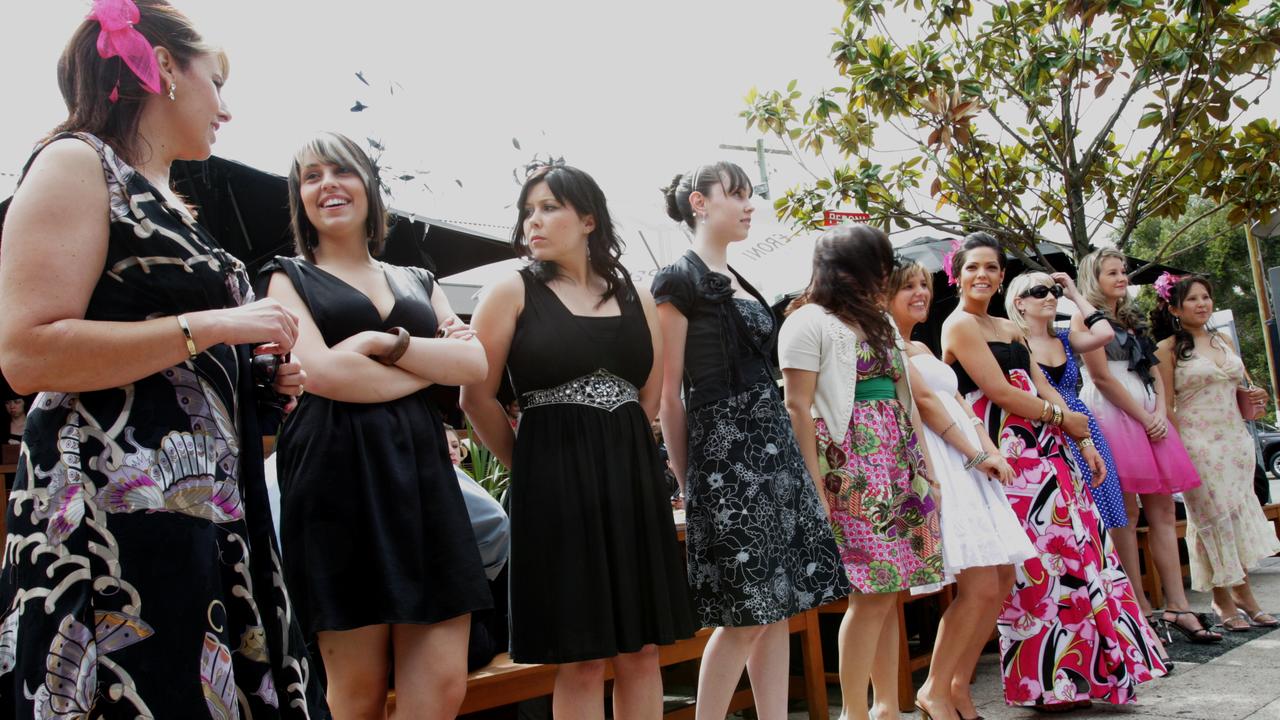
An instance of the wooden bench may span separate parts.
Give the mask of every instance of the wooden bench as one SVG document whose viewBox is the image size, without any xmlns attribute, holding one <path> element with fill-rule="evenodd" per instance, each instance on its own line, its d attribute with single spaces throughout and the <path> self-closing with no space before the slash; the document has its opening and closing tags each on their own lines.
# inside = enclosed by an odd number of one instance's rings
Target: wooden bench
<svg viewBox="0 0 1280 720">
<path fill-rule="evenodd" d="M 1163 589 L 1158 571 L 1151 557 L 1149 531 L 1148 526 L 1139 526 L 1137 530 L 1137 540 L 1141 570 L 1140 576 L 1143 589 L 1147 594 L 1153 607 L 1164 607 Z M 1273 503 L 1263 506 L 1264 515 L 1273 525 L 1278 539 L 1280 536 L 1280 503 Z M 1180 520 L 1175 523 L 1175 534 L 1181 548 L 1185 548 L 1186 520 Z M 1182 563 L 1181 570 L 1183 577 L 1189 576 L 1190 572 L 1188 563 Z"/>
<path fill-rule="evenodd" d="M 466 714 L 500 707 L 553 694 L 557 669 L 556 665 L 519 664 L 511 661 L 509 654 L 503 652 L 488 665 L 470 674 L 467 683 L 467 693 L 458 714 Z M 792 694 L 805 696 L 810 720 L 829 720 L 826 685 L 816 609 L 792 617 L 788 626 L 791 633 L 800 635 L 803 675 L 800 683 L 793 682 Z M 711 636 L 711 629 L 701 629 L 691 638 L 659 648 L 659 666 L 665 667 L 700 659 Z M 754 706 L 751 689 L 738 690 L 731 698 L 729 713 Z M 667 720 L 693 720 L 694 710 L 691 704 L 666 713 Z M 388 695 L 388 713 L 394 710 L 395 694 L 393 689 Z M 606 680 L 613 678 L 612 664 L 606 665 Z"/>
</svg>

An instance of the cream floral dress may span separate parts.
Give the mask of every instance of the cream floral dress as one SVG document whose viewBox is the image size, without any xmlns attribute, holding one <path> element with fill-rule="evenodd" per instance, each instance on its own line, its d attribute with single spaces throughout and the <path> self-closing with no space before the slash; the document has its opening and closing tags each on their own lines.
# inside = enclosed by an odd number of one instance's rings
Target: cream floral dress
<svg viewBox="0 0 1280 720">
<path fill-rule="evenodd" d="M 1235 399 L 1236 387 L 1245 381 L 1242 359 L 1228 349 L 1221 364 L 1194 351 L 1189 359 L 1177 359 L 1174 370 L 1174 388 L 1178 426 L 1187 451 L 1203 482 L 1199 487 L 1183 492 L 1188 518 L 1186 539 L 1190 555 L 1192 588 L 1198 591 L 1241 584 L 1248 568 L 1280 550 L 1280 545 L 1252 490 L 1255 465 L 1254 447 Z"/>
</svg>

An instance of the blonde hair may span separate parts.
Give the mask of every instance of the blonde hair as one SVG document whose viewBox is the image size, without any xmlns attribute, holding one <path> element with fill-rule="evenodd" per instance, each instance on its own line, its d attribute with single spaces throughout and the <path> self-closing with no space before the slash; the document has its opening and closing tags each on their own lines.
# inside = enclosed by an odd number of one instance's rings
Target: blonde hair
<svg viewBox="0 0 1280 720">
<path fill-rule="evenodd" d="M 889 277 L 887 284 L 887 295 L 890 299 L 899 292 L 910 280 L 914 275 L 918 274 L 922 276 L 925 285 L 929 292 L 931 297 L 934 293 L 932 273 L 919 261 L 912 260 L 901 264 L 894 268 Z"/>
<path fill-rule="evenodd" d="M 367 197 L 366 235 L 370 254 L 376 257 L 382 253 L 388 230 L 387 210 L 381 194 L 381 185 L 376 165 L 357 144 L 345 136 L 335 132 L 322 132 L 306 143 L 295 153 L 288 178 L 291 225 L 297 253 L 309 262 L 315 262 L 314 249 L 318 243 L 318 233 L 307 216 L 301 201 L 301 165 L 304 159 L 312 157 L 319 161 L 349 168 L 360 177 Z"/>
<path fill-rule="evenodd" d="M 1088 254 L 1079 262 L 1076 281 L 1078 289 L 1085 299 L 1096 308 L 1100 309 L 1108 317 L 1125 327 L 1136 330 L 1146 328 L 1146 322 L 1142 312 L 1134 301 L 1127 293 L 1121 298 L 1112 312 L 1113 302 L 1104 295 L 1100 287 L 1099 278 L 1104 262 L 1109 259 L 1118 259 L 1125 268 L 1129 259 L 1122 252 L 1114 248 L 1101 248 Z"/>
<path fill-rule="evenodd" d="M 1010 282 L 1006 291 L 1005 306 L 1008 318 L 1016 324 L 1024 336 L 1029 336 L 1029 326 L 1026 319 L 1016 308 L 1015 301 L 1030 288 L 1047 283 L 1053 284 L 1052 278 L 1046 273 L 1038 271 L 1028 271 L 1017 276 Z M 1054 333 L 1053 321 L 1049 320 L 1047 324 L 1048 334 L 1053 337 Z"/>
</svg>

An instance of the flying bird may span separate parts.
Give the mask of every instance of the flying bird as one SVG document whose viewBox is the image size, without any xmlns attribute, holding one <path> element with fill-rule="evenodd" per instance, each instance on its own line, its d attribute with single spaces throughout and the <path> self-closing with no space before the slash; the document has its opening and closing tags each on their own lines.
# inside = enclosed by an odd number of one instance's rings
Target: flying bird
<svg viewBox="0 0 1280 720">
<path fill-rule="evenodd" d="M 372 138 L 367 137 L 367 143 L 374 149 L 380 152 L 384 152 L 385 148 L 381 142 Z"/>
<path fill-rule="evenodd" d="M 366 109 L 368 106 L 357 100 L 353 106 L 350 109 L 351 112 L 360 112 Z"/>
<path fill-rule="evenodd" d="M 459 188 L 463 188 L 463 184 L 460 180 L 456 179 L 454 181 L 458 186 Z"/>
<path fill-rule="evenodd" d="M 520 150 L 521 146 L 518 140 L 518 139 L 513 137 L 512 139 L 512 143 L 515 148 L 515 149 Z"/>
<path fill-rule="evenodd" d="M 402 181 L 407 181 L 415 179 L 416 177 L 414 174 L 402 174 L 396 177 Z"/>
<path fill-rule="evenodd" d="M 354 74 L 361 82 L 367 86 L 371 85 L 370 84 L 363 75 L 362 71 L 358 71 Z"/>
</svg>

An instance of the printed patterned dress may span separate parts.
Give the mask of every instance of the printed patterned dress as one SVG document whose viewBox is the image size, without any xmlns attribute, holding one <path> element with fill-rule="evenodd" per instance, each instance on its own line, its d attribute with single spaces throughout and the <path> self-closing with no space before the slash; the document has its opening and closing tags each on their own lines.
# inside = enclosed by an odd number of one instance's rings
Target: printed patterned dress
<svg viewBox="0 0 1280 720">
<path fill-rule="evenodd" d="M 802 458 L 777 387 L 771 377 L 761 376 L 751 390 L 689 410 L 689 457 L 686 484 L 686 539 L 689 580 L 702 626 L 736 626 L 769 624 L 848 595 L 849 587 L 817 494 Z M 755 343 L 763 343 L 773 332 L 773 317 L 759 300 L 732 299 Z"/>
<path fill-rule="evenodd" d="M 194 358 L 121 387 L 81 393 L 43 392 L 31 412 L 7 515 L 8 535 L 0 592 L 0 717 L 70 720 L 84 718 L 307 718 L 322 712 L 299 629 L 286 594 L 269 514 L 253 392 L 248 375 L 248 348 L 216 345 Z M 220 248 L 184 209 L 167 205 L 151 184 L 94 136 L 79 135 L 100 154 L 111 200 L 106 263 L 86 309 L 87 320 L 128 322 L 241 304 L 254 299 L 242 264 Z M 175 322 L 174 344 L 182 342 Z"/>
<path fill-rule="evenodd" d="M 864 339 L 857 350 L 857 386 L 851 420 L 845 437 L 836 443 L 822 418 L 815 420 L 820 470 L 834 533 L 846 572 L 855 591 L 864 594 L 894 592 L 909 589 L 923 593 L 940 585 L 944 581 L 942 549 L 937 508 L 924 475 L 924 459 L 908 411 L 894 395 L 894 384 L 905 373 L 901 353 L 895 349 L 886 357 L 879 356 Z"/>
<path fill-rule="evenodd" d="M 1090 490 L 1099 514 L 1107 529 L 1125 527 L 1129 525 L 1117 469 L 1110 445 L 1091 411 L 1078 396 L 1081 380 L 1079 365 L 1069 340 L 1070 330 L 1063 327 L 1057 331 L 1058 340 L 1062 343 L 1067 360 L 1062 366 L 1052 367 L 1041 364 L 1041 368 L 1052 386 L 1059 392 L 1070 410 L 1087 415 L 1092 440 L 1097 451 L 1103 459 L 1107 475 L 1099 486 L 1094 487 L 1092 471 L 1085 462 L 1078 446 L 1070 438 L 1066 439 L 1084 483 Z"/>
<path fill-rule="evenodd" d="M 1005 601 L 998 621 L 1005 700 L 1010 705 L 1055 705 L 1090 699 L 1117 704 L 1134 703 L 1137 685 L 1165 672 L 1164 666 L 1154 651 L 1155 640 L 1100 521 L 1091 494 L 1085 490 L 1060 428 L 1006 413 L 988 399 L 957 363 L 960 388 L 1017 474 L 1015 481 L 1004 490 L 1040 555 L 1017 567 L 1015 586 Z M 1021 343 L 988 342 L 1010 384 L 1028 393 L 1037 393 L 1030 376 L 1030 353 Z"/>
<path fill-rule="evenodd" d="M 1236 387 L 1244 383 L 1244 366 L 1238 355 L 1228 350 L 1222 364 L 1195 352 L 1189 359 L 1178 359 L 1173 372 L 1177 419 L 1183 443 L 1203 482 L 1200 486 L 1183 492 L 1188 518 L 1186 538 L 1190 554 L 1192 589 L 1203 592 L 1215 587 L 1228 587 L 1243 582 L 1249 568 L 1280 550 L 1280 545 L 1252 490 L 1256 460 L 1254 446 L 1235 399 Z"/>
</svg>

